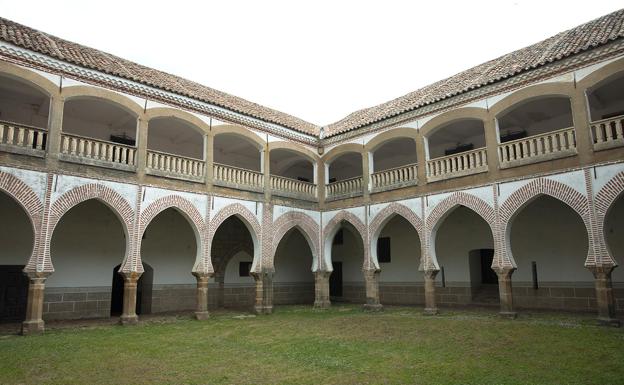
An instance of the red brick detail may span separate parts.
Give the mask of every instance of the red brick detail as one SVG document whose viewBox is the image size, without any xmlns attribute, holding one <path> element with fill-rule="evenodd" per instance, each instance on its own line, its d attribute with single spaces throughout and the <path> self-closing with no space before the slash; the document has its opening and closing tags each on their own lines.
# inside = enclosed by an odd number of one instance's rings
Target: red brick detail
<svg viewBox="0 0 624 385">
<path fill-rule="evenodd" d="M 248 226 L 253 230 L 251 236 L 257 240 L 257 245 L 260 249 L 260 259 L 262 256 L 262 229 L 255 215 L 246 208 L 246 207 L 239 203 L 234 203 L 229 205 L 228 205 L 221 209 L 210 222 L 208 231 L 207 244 L 207 248 L 208 258 L 210 259 L 211 253 L 212 241 L 216 232 L 221 224 L 227 219 L 232 216 L 235 215 L 244 222 Z M 255 261 L 257 250 L 254 249 L 254 261 Z M 254 248 L 257 247 L 254 243 Z M 257 262 L 256 265 L 260 265 Z M 262 266 L 256 266 L 259 268 Z"/>
<path fill-rule="evenodd" d="M 500 232 L 501 240 L 501 244 L 506 246 L 501 251 L 507 259 L 513 261 L 513 257 L 509 246 L 510 242 L 508 240 L 509 234 L 513 220 L 518 213 L 527 205 L 532 201 L 542 195 L 547 195 L 555 198 L 566 204 L 580 216 L 584 223 L 588 232 L 589 246 L 589 251 L 593 250 L 591 231 L 591 226 L 589 220 L 589 210 L 587 196 L 560 182 L 545 178 L 538 178 L 528 183 L 511 194 L 500 207 L 499 211 L 501 228 Z M 593 260 L 593 253 L 588 251 L 588 261 Z"/>
<path fill-rule="evenodd" d="M 39 235 L 41 227 L 43 212 L 43 204 L 38 196 L 31 188 L 18 178 L 11 174 L 0 171 L 0 190 L 8 195 L 16 201 L 23 209 L 28 218 L 31 223 L 33 231 L 33 247 L 31 255 L 27 261 L 25 271 L 36 271 L 37 256 L 40 248 L 40 237 Z"/>
<path fill-rule="evenodd" d="M 170 195 L 160 198 L 153 202 L 141 212 L 137 242 L 137 250 L 140 251 L 141 242 L 142 236 L 149 225 L 155 217 L 166 209 L 173 208 L 182 214 L 193 228 L 196 236 L 200 236 L 199 243 L 202 249 L 197 251 L 197 259 L 193 271 L 203 271 L 203 267 L 211 266 L 209 255 L 206 249 L 206 243 L 207 227 L 204 221 L 203 217 L 193 203 L 178 195 Z M 213 272 L 209 268 L 207 272 Z M 140 264 L 140 254 L 138 257 Z"/>
<path fill-rule="evenodd" d="M 396 202 L 392 202 L 378 213 L 369 224 L 369 231 L 370 237 L 377 236 L 381 231 L 385 225 L 393 216 L 398 215 L 407 220 L 414 228 L 418 234 L 420 242 L 422 242 L 424 228 L 424 224 L 421 218 L 409 208 L 402 204 Z"/>
<path fill-rule="evenodd" d="M 594 199 L 596 214 L 596 236 L 600 237 L 600 242 L 596 242 L 596 264 L 601 265 L 617 265 L 609 250 L 604 232 L 604 226 L 606 218 L 615 201 L 624 197 L 624 172 L 620 172 L 607 182 L 596 195 Z"/>
<path fill-rule="evenodd" d="M 317 257 L 319 248 L 319 227 L 312 217 L 304 213 L 296 211 L 291 211 L 282 215 L 274 222 L 273 227 L 274 230 L 272 246 L 272 252 L 273 260 L 278 246 L 284 235 L 290 230 L 295 227 L 300 230 L 308 241 L 313 256 Z"/>
<path fill-rule="evenodd" d="M 493 230 L 495 226 L 495 209 L 479 197 L 468 193 L 460 192 L 455 192 L 437 204 L 430 214 L 426 217 L 427 227 L 429 229 L 433 229 L 440 226 L 445 216 L 458 206 L 464 206 L 471 209 L 487 222 L 491 229 Z"/>
<path fill-rule="evenodd" d="M 64 214 L 72 208 L 81 203 L 92 199 L 96 199 L 107 205 L 117 216 L 120 220 L 124 229 L 126 236 L 126 253 L 122 262 L 126 261 L 128 256 L 132 256 L 134 252 L 133 248 L 135 244 L 132 232 L 134 220 L 134 211 L 130 205 L 124 197 L 112 189 L 106 186 L 98 184 L 86 184 L 74 188 L 66 192 L 62 195 L 51 205 L 48 220 L 48 224 L 47 239 L 44 241 L 49 245 L 55 228 L 58 223 Z M 50 248 L 46 246 L 44 258 L 51 263 L 50 256 Z"/>
<path fill-rule="evenodd" d="M 323 235 L 323 244 L 331 243 L 333 240 L 328 238 L 329 234 L 335 233 L 343 221 L 350 223 L 357 231 L 362 239 L 363 243 L 364 256 L 363 265 L 363 270 L 370 270 L 375 268 L 370 256 L 370 249 L 368 241 L 368 232 L 366 227 L 357 216 L 347 211 L 340 211 L 324 226 Z M 328 269 L 328 266 L 325 266 L 320 269 L 323 270 Z M 323 263 L 325 257 L 322 257 Z M 324 251 L 324 248 L 320 249 Z"/>
</svg>

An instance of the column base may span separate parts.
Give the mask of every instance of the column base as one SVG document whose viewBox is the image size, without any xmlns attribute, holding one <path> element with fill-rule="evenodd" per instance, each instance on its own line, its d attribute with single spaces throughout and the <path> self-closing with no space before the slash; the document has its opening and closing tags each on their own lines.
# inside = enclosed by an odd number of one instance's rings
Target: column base
<svg viewBox="0 0 624 385">
<path fill-rule="evenodd" d="M 120 315 L 120 319 L 119 323 L 124 326 L 129 325 L 134 325 L 138 324 L 138 321 L 139 319 L 137 315 L 128 316 L 122 315 L 121 317 Z"/>
<path fill-rule="evenodd" d="M 42 319 L 37 321 L 26 321 L 22 322 L 22 325 L 20 334 L 23 335 L 30 335 L 41 334 L 44 332 L 45 328 L 45 323 Z"/>
<path fill-rule="evenodd" d="M 439 312 L 438 308 L 425 308 L 423 312 L 424 315 L 438 315 L 439 313 Z"/>
<path fill-rule="evenodd" d="M 598 318 L 597 320 L 599 325 L 601 326 L 616 327 L 621 327 L 622 323 L 619 319 L 611 318 Z"/>
<path fill-rule="evenodd" d="M 314 304 L 314 308 L 317 309 L 329 309 L 331 306 L 331 302 L 329 301 L 315 301 Z"/>
<path fill-rule="evenodd" d="M 383 310 L 383 305 L 381 304 L 364 304 L 363 306 L 363 310 L 368 311 L 374 312 L 378 312 Z"/>
<path fill-rule="evenodd" d="M 500 316 L 500 317 L 510 319 L 516 319 L 517 317 L 517 312 L 509 311 L 502 311 L 497 314 Z"/>
<path fill-rule="evenodd" d="M 205 320 L 210 318 L 209 312 L 207 311 L 203 311 L 199 312 L 195 312 L 195 319 L 198 320 Z"/>
<path fill-rule="evenodd" d="M 260 306 L 256 305 L 255 307 L 254 305 L 254 310 L 255 314 L 260 315 L 265 315 L 272 314 L 273 312 L 273 306 Z"/>
</svg>

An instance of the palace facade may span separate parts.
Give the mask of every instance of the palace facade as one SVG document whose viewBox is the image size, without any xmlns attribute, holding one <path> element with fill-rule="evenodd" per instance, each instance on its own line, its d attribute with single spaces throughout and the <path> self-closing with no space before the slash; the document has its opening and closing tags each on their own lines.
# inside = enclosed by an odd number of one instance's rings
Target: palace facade
<svg viewBox="0 0 624 385">
<path fill-rule="evenodd" d="M 354 113 L 325 128 L 245 100 L 0 18 L 0 321 L 23 321 L 23 333 L 43 332 L 45 320 L 119 316 L 123 324 L 136 323 L 140 315 L 168 311 L 194 311 L 198 319 L 206 318 L 211 307 L 249 307 L 261 314 L 271 313 L 275 305 L 305 303 L 324 309 L 334 302 L 362 303 L 368 309 L 379 309 L 385 304 L 418 304 L 434 315 L 440 306 L 473 305 L 500 307 L 501 315 L 513 317 L 524 308 L 595 312 L 602 323 L 619 324 L 616 313 L 624 311 L 624 271 L 616 266 L 624 261 L 624 10 L 620 10 L 380 105 Z"/>
</svg>

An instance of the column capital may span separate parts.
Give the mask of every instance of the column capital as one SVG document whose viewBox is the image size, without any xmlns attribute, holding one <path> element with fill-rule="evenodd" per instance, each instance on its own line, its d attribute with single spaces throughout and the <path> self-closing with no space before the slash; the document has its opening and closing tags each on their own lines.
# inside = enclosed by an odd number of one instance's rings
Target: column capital
<svg viewBox="0 0 624 385">
<path fill-rule="evenodd" d="M 198 281 L 202 280 L 206 280 L 206 281 L 210 278 L 214 277 L 216 273 L 212 272 L 194 271 L 193 270 L 192 275 L 195 276 Z"/>
</svg>

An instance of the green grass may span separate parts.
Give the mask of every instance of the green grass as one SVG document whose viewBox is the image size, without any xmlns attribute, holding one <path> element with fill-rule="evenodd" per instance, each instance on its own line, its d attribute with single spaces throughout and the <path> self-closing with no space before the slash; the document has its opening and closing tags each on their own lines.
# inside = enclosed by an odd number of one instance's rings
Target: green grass
<svg viewBox="0 0 624 385">
<path fill-rule="evenodd" d="M 624 330 L 596 326 L 590 316 L 547 314 L 522 315 L 518 320 L 500 319 L 491 311 L 446 310 L 439 316 L 425 317 L 418 308 L 388 308 L 380 313 L 367 313 L 354 306 L 336 306 L 326 312 L 304 307 L 279 307 L 272 316 L 235 318 L 236 312 L 219 312 L 208 321 L 196 321 L 186 317 L 162 317 L 146 321 L 135 327 L 110 326 L 105 324 L 86 327 L 73 326 L 48 330 L 45 335 L 24 337 L 9 335 L 0 337 L 0 384 L 401 384 L 405 383 L 424 384 L 619 384 L 624 383 Z"/>
</svg>

